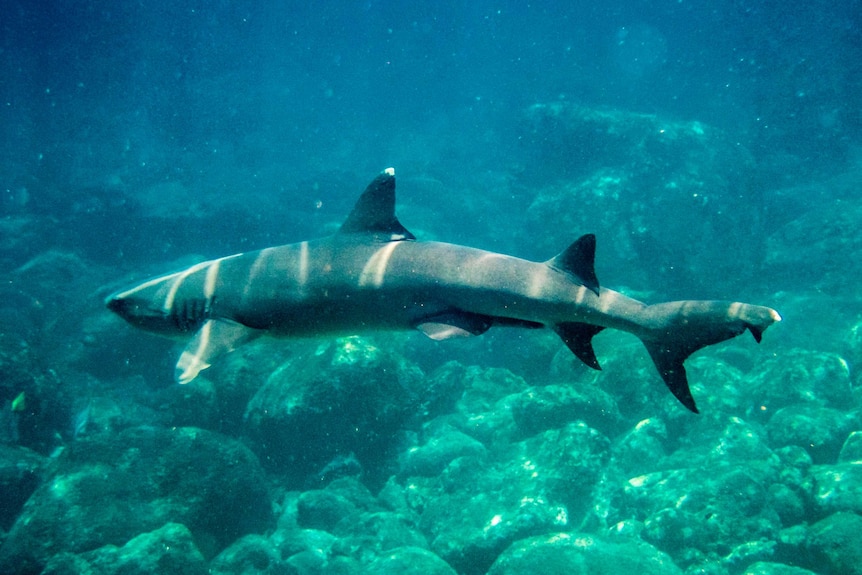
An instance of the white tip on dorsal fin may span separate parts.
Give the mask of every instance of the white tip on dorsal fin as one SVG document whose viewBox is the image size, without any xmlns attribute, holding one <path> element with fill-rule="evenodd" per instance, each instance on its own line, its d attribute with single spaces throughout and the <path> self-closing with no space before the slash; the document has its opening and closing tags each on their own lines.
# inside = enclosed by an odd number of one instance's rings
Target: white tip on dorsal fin
<svg viewBox="0 0 862 575">
<path fill-rule="evenodd" d="M 340 228 L 339 233 L 346 234 L 369 234 L 379 241 L 415 240 L 415 236 L 406 229 L 398 220 L 395 215 L 395 183 L 394 168 L 389 167 L 385 170 L 372 181 L 360 197 L 348 217 Z"/>
</svg>

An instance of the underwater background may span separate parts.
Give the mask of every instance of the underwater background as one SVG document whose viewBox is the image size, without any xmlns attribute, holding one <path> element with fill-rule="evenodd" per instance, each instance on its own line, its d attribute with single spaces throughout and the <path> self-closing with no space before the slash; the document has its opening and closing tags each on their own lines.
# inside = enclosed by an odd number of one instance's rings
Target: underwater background
<svg viewBox="0 0 862 575">
<path fill-rule="evenodd" d="M 862 573 L 862 275 L 862 1 L 670 0 L 591 3 L 489 1 L 457 2 L 155 2 L 1 0 L 0 32 L 0 573 L 431 574 L 657 573 L 779 575 Z M 679 299 L 731 299 L 775 307 L 785 318 L 757 344 L 747 335 L 700 352 L 686 363 L 701 415 L 690 414 L 667 392 L 641 344 L 629 334 L 604 332 L 594 340 L 603 372 L 588 370 L 551 331 L 500 329 L 469 340 L 436 343 L 417 333 L 364 333 L 342 338 L 259 341 L 232 353 L 185 387 L 173 383 L 173 368 L 183 344 L 135 330 L 103 308 L 104 296 L 137 281 L 205 259 L 327 235 L 337 228 L 368 181 L 389 165 L 398 171 L 398 219 L 416 235 L 545 261 L 585 232 L 598 235 L 597 272 L 601 284 L 651 302 Z"/>
</svg>

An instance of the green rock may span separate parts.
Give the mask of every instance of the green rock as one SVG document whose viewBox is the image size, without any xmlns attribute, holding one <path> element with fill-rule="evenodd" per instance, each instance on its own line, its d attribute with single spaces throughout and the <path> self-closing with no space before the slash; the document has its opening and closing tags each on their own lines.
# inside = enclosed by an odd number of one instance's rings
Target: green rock
<svg viewBox="0 0 862 575">
<path fill-rule="evenodd" d="M 855 231 L 862 215 L 862 202 L 848 195 L 837 207 L 835 202 L 811 202 L 801 211 L 800 217 L 784 225 L 768 238 L 766 263 L 768 275 L 773 277 L 779 285 L 788 285 L 799 281 L 799 262 L 806 262 L 807 288 L 828 293 L 841 293 L 847 285 L 848 263 L 855 260 L 862 249 L 862 239 Z"/>
<path fill-rule="evenodd" d="M 772 447 L 782 447 L 792 445 L 800 446 L 807 450 L 815 463 L 831 463 L 835 462 L 848 435 L 860 425 L 859 412 L 842 410 L 815 405 L 797 404 L 777 411 L 770 419 L 766 427 Z"/>
<path fill-rule="evenodd" d="M 839 453 L 838 462 L 841 463 L 862 462 L 862 432 L 858 431 L 853 431 L 846 439 Z"/>
<path fill-rule="evenodd" d="M 488 575 L 613 575 L 626 574 L 649 575 L 681 575 L 682 571 L 676 566 L 670 557 L 648 544 L 635 539 L 616 539 L 610 540 L 586 534 L 566 533 L 556 533 L 518 541 L 501 554 L 488 571 Z"/>
<path fill-rule="evenodd" d="M 444 561 L 436 555 L 425 549 L 414 547 L 399 547 L 374 561 L 362 571 L 368 575 L 456 575 L 455 571 Z"/>
<path fill-rule="evenodd" d="M 613 459 L 620 471 L 630 477 L 637 476 L 653 471 L 658 461 L 665 457 L 665 445 L 667 441 L 667 430 L 665 424 L 660 418 L 655 417 L 641 420 L 627 433 L 614 443 L 613 450 Z"/>
<path fill-rule="evenodd" d="M 794 525 L 800 523 L 805 520 L 806 510 L 806 499 L 801 492 L 781 483 L 777 483 L 770 486 L 768 492 L 769 505 L 779 516 L 783 525 Z"/>
<path fill-rule="evenodd" d="M 324 556 L 328 556 L 337 539 L 334 535 L 321 530 L 290 528 L 280 528 L 275 531 L 269 539 L 278 550 L 281 557 L 290 557 L 304 553 L 311 553 Z"/>
<path fill-rule="evenodd" d="M 461 379 L 464 383 L 464 392 L 458 403 L 458 411 L 469 417 L 490 411 L 502 399 L 508 396 L 519 392 L 528 387 L 527 383 L 522 377 L 502 368 L 483 368 L 476 366 L 465 367 L 451 362 L 440 368 L 446 372 L 448 377 L 455 377 Z"/>
<path fill-rule="evenodd" d="M 249 402 L 246 411 L 247 428 L 266 464 L 302 483 L 320 474 L 336 456 L 352 453 L 361 462 L 371 460 L 378 463 L 392 447 L 399 431 L 420 411 L 425 398 L 425 380 L 421 371 L 398 354 L 376 346 L 367 338 L 349 337 L 321 343 L 315 354 L 286 362 L 272 374 Z M 385 469 L 377 465 L 366 468 L 366 480 L 370 474 L 382 483 L 388 476 Z"/>
<path fill-rule="evenodd" d="M 212 556 L 243 534 L 264 531 L 274 523 L 266 480 L 255 456 L 239 442 L 212 432 L 193 428 L 167 429 L 140 427 L 128 429 L 116 435 L 99 434 L 72 443 L 56 462 L 56 471 L 31 496 L 0 549 L 0 572 L 15 572 L 22 569 L 37 570 L 54 554 L 63 552 L 78 553 L 108 545 L 121 545 L 140 534 L 155 530 L 169 522 L 180 522 L 191 531 L 204 555 Z"/>
<path fill-rule="evenodd" d="M 502 447 L 507 445 L 519 435 L 517 427 L 512 417 L 511 408 L 512 397 L 529 386 L 523 378 L 505 369 L 499 368 L 483 369 L 475 366 L 465 367 L 448 363 L 445 367 L 450 377 L 461 377 L 464 383 L 464 393 L 456 405 L 459 430 L 476 439 L 489 448 Z"/>
<path fill-rule="evenodd" d="M 110 545 L 88 552 L 79 554 L 61 553 L 51 559 L 42 571 L 43 575 L 69 575 L 81 573 L 93 575 L 112 575 L 120 573 L 127 575 L 204 575 L 209 572 L 203 556 L 194 543 L 191 532 L 183 525 L 175 523 L 169 523 L 154 531 L 138 535 L 120 547 Z"/>
<path fill-rule="evenodd" d="M 354 555 L 357 559 L 361 559 L 369 553 L 384 555 L 395 549 L 404 547 L 425 549 L 429 547 L 428 542 L 412 518 L 396 513 L 385 511 L 364 513 L 354 520 L 340 523 L 337 529 L 338 540 L 333 546 L 334 552 L 346 555 Z"/>
<path fill-rule="evenodd" d="M 571 240 L 571 230 L 591 230 L 604 240 L 602 263 L 610 269 L 626 269 L 626 278 L 633 285 L 651 285 L 649 275 L 661 270 L 666 293 L 715 289 L 729 281 L 746 282 L 740 273 L 754 273 L 764 234 L 751 225 L 750 214 L 763 207 L 752 199 L 741 198 L 739 191 L 751 187 L 753 160 L 739 142 L 718 130 L 698 122 L 681 122 L 659 116 L 585 107 L 574 102 L 562 101 L 532 105 L 526 112 L 525 123 L 529 126 L 521 140 L 525 148 L 525 172 L 520 174 L 538 193 L 526 212 L 534 251 L 552 253 Z M 727 249 L 728 244 L 750 246 L 746 253 Z M 741 263 L 739 258 L 751 258 L 751 263 Z"/>
<path fill-rule="evenodd" d="M 480 442 L 448 425 L 443 425 L 425 431 L 426 438 L 423 444 L 407 449 L 402 458 L 402 473 L 408 475 L 414 475 L 433 476 L 438 474 L 453 460 L 459 457 L 482 457 L 485 453 L 485 448 Z"/>
<path fill-rule="evenodd" d="M 825 573 L 831 573 L 845 575 L 862 575 L 862 539 L 860 535 L 862 531 L 862 517 L 854 513 L 844 512 L 838 512 L 814 524 L 810 528 L 807 547 L 812 556 L 813 563 Z"/>
<path fill-rule="evenodd" d="M 17 517 L 26 501 L 36 489 L 45 474 L 47 460 L 36 453 L 26 448 L 17 446 L 0 444 L 0 493 L 2 493 L 2 505 L 0 505 L 0 531 L 8 531 Z"/>
<path fill-rule="evenodd" d="M 841 463 L 843 464 L 814 466 L 811 471 L 814 487 L 814 504 L 821 515 L 842 511 L 850 511 L 862 514 L 862 466 L 855 463 Z"/>
<path fill-rule="evenodd" d="M 768 447 L 757 428 L 736 417 L 723 417 L 716 420 L 699 419 L 688 436 L 682 439 L 684 446 L 662 460 L 653 463 L 654 471 L 628 478 L 623 484 L 616 512 L 620 518 L 633 517 L 644 518 L 643 539 L 671 555 L 678 564 L 686 568 L 700 568 L 720 557 L 737 564 L 753 554 L 759 560 L 767 551 L 752 543 L 774 541 L 783 525 L 779 513 L 771 506 L 770 489 L 777 484 L 782 484 L 782 461 Z"/>
<path fill-rule="evenodd" d="M 297 503 L 297 522 L 300 527 L 306 529 L 315 529 L 333 532 L 336 525 L 341 521 L 358 513 L 356 506 L 340 494 L 324 490 L 304 491 L 300 496 Z"/>
<path fill-rule="evenodd" d="M 622 420 L 614 398 L 597 385 L 552 384 L 544 386 L 531 387 L 514 396 L 511 403 L 512 415 L 516 424 L 525 438 L 550 429 L 560 428 L 577 420 L 583 421 L 588 425 L 608 435 L 615 435 Z"/>
<path fill-rule="evenodd" d="M 742 575 L 817 575 L 815 572 L 799 567 L 779 563 L 769 562 L 756 562 L 747 568 Z"/>
<path fill-rule="evenodd" d="M 550 430 L 524 441 L 510 444 L 494 462 L 468 457 L 457 458 L 436 478 L 407 478 L 407 498 L 420 515 L 420 528 L 431 544 L 431 549 L 460 573 L 471 574 L 483 573 L 503 550 L 516 540 L 563 528 L 581 522 L 594 509 L 593 492 L 609 460 L 608 439 L 582 423 L 572 423 L 561 429 Z"/>
<path fill-rule="evenodd" d="M 273 575 L 286 573 L 286 568 L 282 566 L 279 550 L 271 540 L 263 536 L 255 534 L 251 534 L 242 537 L 233 543 L 210 562 L 209 568 L 211 575 Z"/>
<path fill-rule="evenodd" d="M 799 405 L 820 405 L 845 410 L 852 405 L 853 398 L 852 387 L 849 369 L 846 361 L 836 354 L 802 349 L 793 349 L 791 354 L 774 359 L 764 360 L 761 366 L 757 368 L 746 389 L 746 394 L 750 400 L 753 415 L 759 413 L 768 417 L 783 408 Z"/>
</svg>

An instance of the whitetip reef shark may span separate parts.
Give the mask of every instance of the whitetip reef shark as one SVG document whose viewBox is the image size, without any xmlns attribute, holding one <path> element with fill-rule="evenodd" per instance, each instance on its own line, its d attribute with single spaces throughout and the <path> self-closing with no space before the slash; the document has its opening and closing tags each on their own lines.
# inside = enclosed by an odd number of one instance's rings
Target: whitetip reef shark
<svg viewBox="0 0 862 575">
<path fill-rule="evenodd" d="M 574 354 L 589 367 L 600 369 L 592 344 L 592 338 L 606 327 L 626 331 L 641 339 L 669 390 L 688 410 L 698 413 L 683 363 L 690 354 L 706 346 L 735 337 L 748 329 L 759 343 L 765 329 L 782 318 L 775 310 L 762 306 L 726 301 L 679 301 L 649 305 L 599 285 L 594 269 L 595 235 L 585 234 L 560 254 L 545 262 L 534 262 L 502 254 L 449 243 L 418 241 L 395 217 L 395 170 L 389 167 L 370 183 L 339 230 L 329 237 L 238 254 L 197 264 L 179 272 L 159 277 L 108 297 L 106 306 L 136 327 L 170 336 L 191 336 L 175 368 L 178 383 L 188 383 L 220 356 L 263 334 L 288 337 L 351 334 L 372 330 L 418 330 L 434 340 L 480 335 L 494 326 L 553 329 Z"/>
</svg>

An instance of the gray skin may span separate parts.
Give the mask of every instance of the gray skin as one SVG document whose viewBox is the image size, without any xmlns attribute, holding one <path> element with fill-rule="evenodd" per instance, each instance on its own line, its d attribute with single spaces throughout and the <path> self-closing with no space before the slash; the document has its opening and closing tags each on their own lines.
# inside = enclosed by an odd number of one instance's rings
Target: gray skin
<svg viewBox="0 0 862 575">
<path fill-rule="evenodd" d="M 204 262 L 178 273 L 160 277 L 109 297 L 106 306 L 137 327 L 170 336 L 194 335 L 177 363 L 177 381 L 187 384 L 219 356 L 264 333 L 276 336 L 313 336 L 381 330 L 419 330 L 436 340 L 477 335 L 494 326 L 553 329 L 579 358 L 593 368 L 600 369 L 590 339 L 604 328 L 624 330 L 641 338 L 669 389 L 691 411 L 698 412 L 686 378 L 683 362 L 694 351 L 750 330 L 758 342 L 768 326 L 781 319 L 771 308 L 742 303 L 715 301 L 682 301 L 648 305 L 598 285 L 594 270 L 595 237 L 583 236 L 559 256 L 542 263 L 453 244 L 417 241 L 394 216 L 395 174 L 388 169 L 371 183 L 338 233 L 323 239 L 286 245 Z"/>
</svg>

